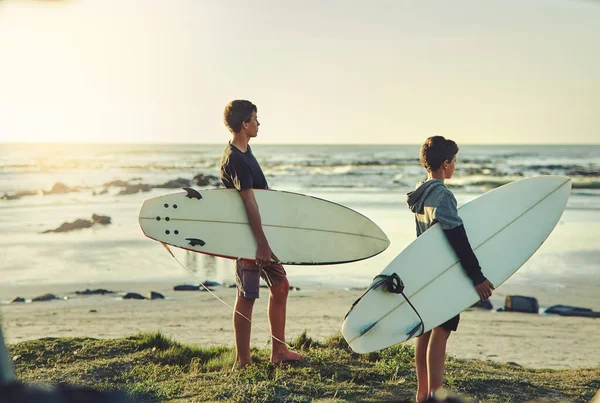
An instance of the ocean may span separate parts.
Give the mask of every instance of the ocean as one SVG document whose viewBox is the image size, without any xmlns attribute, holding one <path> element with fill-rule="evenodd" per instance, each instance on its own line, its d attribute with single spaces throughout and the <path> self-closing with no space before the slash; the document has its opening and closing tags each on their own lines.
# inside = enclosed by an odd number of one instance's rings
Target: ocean
<svg viewBox="0 0 600 403">
<path fill-rule="evenodd" d="M 0 144 L 0 284 L 13 286 L 46 284 L 154 281 L 193 283 L 209 280 L 230 284 L 234 282 L 233 261 L 179 250 L 175 254 L 195 275 L 187 273 L 167 253 L 160 244 L 145 237 L 139 228 L 137 217 L 142 200 L 178 190 L 156 187 L 176 179 L 192 180 L 198 174 L 218 176 L 220 157 L 225 144 Z M 299 287 L 365 287 L 415 236 L 414 219 L 405 202 L 405 196 L 425 175 L 418 159 L 419 145 L 265 145 L 259 142 L 251 144 L 272 189 L 304 193 L 345 205 L 371 218 L 388 234 L 392 245 L 381 254 L 365 261 L 333 266 L 286 266 L 290 282 Z M 507 145 L 485 146 L 462 145 L 457 160 L 455 176 L 446 183 L 455 194 L 460 205 L 496 187 L 524 177 L 552 174 L 572 176 L 573 188 L 566 209 L 557 227 L 537 253 L 508 281 L 517 284 L 543 284 L 558 291 L 566 284 L 600 278 L 600 145 Z M 89 219 L 94 214 L 110 216 L 112 223 L 63 233 L 41 233 L 77 219 Z M 149 190 L 120 195 L 125 185 L 148 185 Z M 48 192 L 58 183 L 66 184 L 67 193 L 53 194 Z M 206 187 L 216 187 L 214 181 Z"/>
</svg>

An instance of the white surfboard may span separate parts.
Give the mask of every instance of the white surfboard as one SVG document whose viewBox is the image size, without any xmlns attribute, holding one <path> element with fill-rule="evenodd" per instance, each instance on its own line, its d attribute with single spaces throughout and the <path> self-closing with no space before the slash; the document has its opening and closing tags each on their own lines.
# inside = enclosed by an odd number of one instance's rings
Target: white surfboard
<svg viewBox="0 0 600 403">
<path fill-rule="evenodd" d="M 404 283 L 404 293 L 414 308 L 407 302 L 403 295 L 390 292 L 382 285 L 367 291 L 349 312 L 342 325 L 342 333 L 353 350 L 359 353 L 371 352 L 402 342 L 438 326 L 478 301 L 479 297 L 439 225 L 435 224 L 405 248 L 380 274 L 387 275 L 397 274 Z M 492 190 L 460 207 L 459 214 L 464 223 L 469 240 L 479 261 L 485 276 L 497 287 L 505 281 L 535 253 L 555 227 L 564 210 L 571 189 L 571 179 L 563 176 L 541 176 L 517 181 Z M 419 317 L 417 311 L 423 320 L 423 330 Z"/>
<path fill-rule="evenodd" d="M 273 251 L 283 264 L 300 265 L 337 264 L 365 259 L 380 253 L 388 247 L 389 240 L 382 230 L 368 218 L 349 208 L 321 199 L 296 193 L 268 190 L 254 190 L 260 213 L 264 232 Z M 197 190 L 188 188 L 185 191 L 149 199 L 143 203 L 139 216 L 140 225 L 145 235 L 155 240 L 192 251 L 228 258 L 255 260 L 256 241 L 250 227 L 242 200 L 237 190 L 227 189 Z"/>
</svg>

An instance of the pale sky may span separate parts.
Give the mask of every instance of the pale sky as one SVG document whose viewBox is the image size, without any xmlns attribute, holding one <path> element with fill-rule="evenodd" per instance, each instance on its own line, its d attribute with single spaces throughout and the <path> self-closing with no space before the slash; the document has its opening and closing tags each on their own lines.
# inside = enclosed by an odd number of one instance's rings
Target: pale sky
<svg viewBox="0 0 600 403">
<path fill-rule="evenodd" d="M 271 0 L 75 0 L 60 2 L 0 0 L 0 142 L 133 142 L 222 143 L 231 138 L 222 121 L 223 107 L 232 99 L 248 99 L 257 104 L 261 128 L 256 143 L 386 143 L 419 144 L 429 135 L 442 134 L 462 144 L 579 143 L 600 143 L 600 2 L 577 0 L 389 0 Z"/>
</svg>

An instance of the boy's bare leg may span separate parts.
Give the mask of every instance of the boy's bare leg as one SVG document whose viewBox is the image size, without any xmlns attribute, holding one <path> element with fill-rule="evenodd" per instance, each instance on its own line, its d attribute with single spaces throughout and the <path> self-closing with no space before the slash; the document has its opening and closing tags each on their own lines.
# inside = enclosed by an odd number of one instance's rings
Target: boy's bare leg
<svg viewBox="0 0 600 403">
<path fill-rule="evenodd" d="M 429 345 L 427 356 L 427 361 L 429 384 L 429 394 L 432 394 L 443 386 L 443 378 L 445 363 L 446 349 L 447 341 L 451 331 L 442 327 L 437 327 L 432 330 Z"/>
<path fill-rule="evenodd" d="M 241 368 L 252 364 L 250 349 L 251 321 L 250 323 L 246 318 L 250 319 L 252 318 L 253 305 L 255 300 L 238 295 L 236 299 L 235 308 L 237 312 L 234 311 L 233 320 L 236 348 L 236 359 Z M 238 312 L 247 317 L 245 318 L 237 313 Z"/>
<path fill-rule="evenodd" d="M 428 346 L 431 334 L 431 331 L 423 334 L 417 338 L 415 350 L 415 359 L 417 379 L 417 388 L 416 401 L 419 402 L 425 401 L 428 397 L 429 386 L 427 364 L 427 356 Z"/>
<path fill-rule="evenodd" d="M 289 283 L 287 280 L 283 282 L 270 287 L 270 296 L 268 310 L 269 321 L 272 335 L 280 340 L 285 341 L 286 308 L 289 289 Z M 290 351 L 285 344 L 278 341 L 272 338 L 272 349 L 271 360 L 274 364 L 286 361 L 296 361 L 303 358 L 300 354 Z"/>
</svg>

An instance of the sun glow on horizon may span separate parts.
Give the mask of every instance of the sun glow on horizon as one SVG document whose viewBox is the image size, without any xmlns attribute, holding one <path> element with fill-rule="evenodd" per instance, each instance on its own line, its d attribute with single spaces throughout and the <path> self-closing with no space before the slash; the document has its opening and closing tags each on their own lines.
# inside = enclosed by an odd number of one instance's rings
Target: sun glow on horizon
<svg viewBox="0 0 600 403">
<path fill-rule="evenodd" d="M 230 99 L 245 98 L 257 104 L 262 126 L 256 144 L 419 144 L 429 135 L 440 134 L 465 144 L 600 144 L 600 128 L 596 109 L 600 102 L 600 23 L 600 7 L 593 3 L 571 0 L 493 1 L 461 0 L 451 3 L 402 1 L 385 4 L 340 0 L 324 3 L 285 3 L 263 0 L 249 4 L 232 0 L 211 4 L 189 0 L 174 3 L 166 0 L 115 3 L 93 0 L 41 3 L 6 0 L 0 2 L 0 53 L 5 61 L 0 67 L 0 143 L 153 143 L 224 144 L 230 137 L 222 122 L 223 107 Z"/>
</svg>

